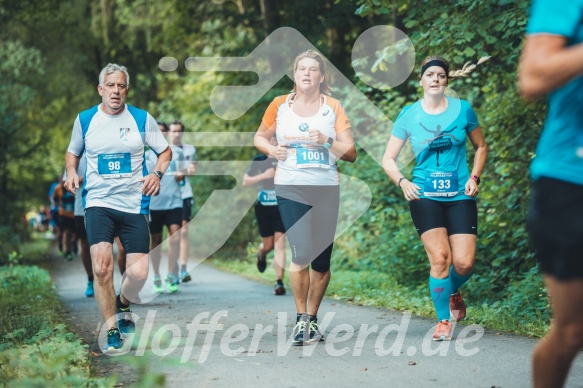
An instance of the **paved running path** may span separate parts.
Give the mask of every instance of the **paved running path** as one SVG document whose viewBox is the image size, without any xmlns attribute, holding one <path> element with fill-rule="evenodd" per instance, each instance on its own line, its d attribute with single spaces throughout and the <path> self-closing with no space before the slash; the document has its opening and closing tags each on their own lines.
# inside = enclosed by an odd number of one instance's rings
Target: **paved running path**
<svg viewBox="0 0 583 388">
<path fill-rule="evenodd" d="M 359 385 L 376 387 L 397 386 L 420 387 L 527 387 L 531 385 L 530 357 L 536 340 L 519 336 L 503 335 L 487 330 L 480 339 L 473 328 L 461 324 L 456 327 L 453 341 L 437 343 L 430 340 L 434 324 L 433 320 L 379 308 L 354 306 L 325 298 L 319 314 L 319 322 L 325 326 L 326 341 L 310 347 L 292 347 L 289 336 L 296 318 L 292 295 L 273 296 L 272 287 L 221 272 L 203 263 L 192 271 L 193 281 L 179 286 L 179 294 L 161 294 L 147 304 L 133 306 L 132 311 L 139 316 L 136 336 L 129 354 L 132 360 L 141 360 L 148 374 L 165 374 L 167 387 L 236 387 L 269 386 L 286 387 L 317 386 L 352 387 Z M 79 257 L 70 263 L 53 254 L 50 258 L 50 270 L 70 325 L 89 345 L 92 355 L 92 364 L 99 376 L 118 374 L 120 382 L 127 386 L 139 380 L 137 365 L 122 358 L 101 355 L 96 338 L 101 319 L 95 300 L 84 296 L 86 279 Z M 572 367 L 567 387 L 583 387 L 583 353 Z M 213 335 L 212 316 L 218 321 Z M 120 275 L 116 271 L 115 284 L 119 284 Z M 194 319 L 196 328 L 189 330 Z"/>
</svg>

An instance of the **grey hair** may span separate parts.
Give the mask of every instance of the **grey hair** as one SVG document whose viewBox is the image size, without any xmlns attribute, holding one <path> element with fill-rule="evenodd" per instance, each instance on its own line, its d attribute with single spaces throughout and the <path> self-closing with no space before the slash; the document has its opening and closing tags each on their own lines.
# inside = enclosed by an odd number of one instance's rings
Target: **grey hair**
<svg viewBox="0 0 583 388">
<path fill-rule="evenodd" d="M 126 67 L 117 64 L 111 63 L 110 63 L 102 69 L 99 75 L 99 85 L 102 86 L 104 81 L 105 76 L 115 72 L 122 72 L 125 74 L 126 78 L 126 83 L 129 88 L 130 81 L 130 77 Z"/>
</svg>

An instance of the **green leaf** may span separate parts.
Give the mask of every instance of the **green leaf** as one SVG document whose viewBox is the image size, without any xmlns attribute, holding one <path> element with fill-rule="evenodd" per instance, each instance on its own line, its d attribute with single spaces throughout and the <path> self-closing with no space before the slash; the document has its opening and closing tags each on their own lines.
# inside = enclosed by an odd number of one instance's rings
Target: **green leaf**
<svg viewBox="0 0 583 388">
<path fill-rule="evenodd" d="M 473 57 L 476 53 L 476 52 L 473 48 L 469 47 L 466 47 L 464 50 L 464 54 L 469 57 Z"/>
</svg>

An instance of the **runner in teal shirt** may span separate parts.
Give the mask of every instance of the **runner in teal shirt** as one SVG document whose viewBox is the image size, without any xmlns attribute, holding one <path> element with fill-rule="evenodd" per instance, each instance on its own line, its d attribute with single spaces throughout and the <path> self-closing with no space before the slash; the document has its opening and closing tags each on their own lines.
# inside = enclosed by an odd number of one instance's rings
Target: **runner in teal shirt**
<svg viewBox="0 0 583 388">
<path fill-rule="evenodd" d="M 466 136 L 478 127 L 478 118 L 470 106 L 466 101 L 446 96 L 447 102 L 447 109 L 439 114 L 429 114 L 424 110 L 420 101 L 403 109 L 398 118 L 393 128 L 392 135 L 404 141 L 409 139 L 416 158 L 416 165 L 413 171 L 413 183 L 420 187 L 421 197 L 444 201 L 455 201 L 463 199 L 476 200 L 465 193 L 465 186 L 470 176 L 466 158 Z"/>
<path fill-rule="evenodd" d="M 383 160 L 383 167 L 388 176 L 403 190 L 404 197 L 409 203 L 412 219 L 428 255 L 430 266 L 429 287 L 438 320 L 433 337 L 434 341 L 451 340 L 453 329 L 449 319 L 463 320 L 466 315 L 466 305 L 458 289 L 471 277 L 475 258 L 478 224 L 476 198 L 481 173 L 486 160 L 487 148 L 476 115 L 466 101 L 446 96 L 445 92 L 450 76 L 449 66 L 443 57 L 433 56 L 425 59 L 422 64 L 420 85 L 424 93 L 423 99 L 404 109 L 396 120 Z M 407 140 L 409 140 L 416 159 L 412 180 L 407 179 L 400 171 L 396 161 Z M 466 142 L 469 138 L 476 151 L 471 175 L 468 169 L 466 155 Z"/>
<path fill-rule="evenodd" d="M 547 335 L 536 347 L 533 354 L 533 387 L 562 387 L 566 382 L 577 386 L 580 381 L 567 381 L 568 372 L 573 360 L 583 347 L 583 126 L 583 0 L 558 1 L 544 0 L 534 0 L 519 69 L 519 78 L 521 91 L 526 99 L 531 100 L 548 95 L 548 109 L 546 121 L 536 149 L 536 155 L 531 165 L 531 174 L 534 181 L 527 221 L 528 230 L 550 295 L 554 320 Z"/>
<path fill-rule="evenodd" d="M 572 79 L 565 85 L 549 94 L 547 118 L 536 151 L 536 155 L 531 166 L 531 177 L 535 180 L 542 176 L 554 178 L 583 186 L 583 116 L 581 112 L 583 108 L 583 77 L 579 76 Z M 583 8 L 583 0 L 565 2 L 560 8 L 554 1 L 534 1 L 531 18 L 528 25 L 527 32 L 528 36 L 544 35 L 558 37 L 565 39 L 565 47 L 572 47 L 583 42 L 582 12 Z"/>
</svg>

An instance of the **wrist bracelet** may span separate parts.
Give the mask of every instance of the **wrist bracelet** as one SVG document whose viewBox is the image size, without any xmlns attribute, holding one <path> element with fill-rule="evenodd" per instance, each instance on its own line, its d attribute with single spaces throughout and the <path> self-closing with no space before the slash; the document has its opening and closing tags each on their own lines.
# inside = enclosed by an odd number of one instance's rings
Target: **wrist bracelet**
<svg viewBox="0 0 583 388">
<path fill-rule="evenodd" d="M 400 178 L 399 179 L 397 184 L 400 189 L 401 185 L 402 180 L 406 179 L 404 176 Z"/>
</svg>

